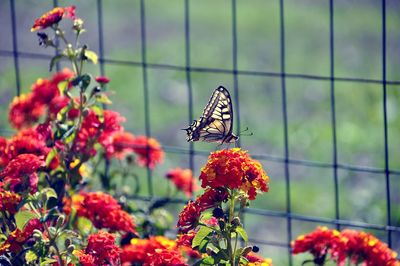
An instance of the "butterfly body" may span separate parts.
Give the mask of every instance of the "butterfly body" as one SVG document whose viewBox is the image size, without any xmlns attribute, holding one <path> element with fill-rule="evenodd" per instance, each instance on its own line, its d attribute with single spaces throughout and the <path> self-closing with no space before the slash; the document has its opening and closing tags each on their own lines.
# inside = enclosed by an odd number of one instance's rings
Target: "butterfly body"
<svg viewBox="0 0 400 266">
<path fill-rule="evenodd" d="M 232 133 L 233 127 L 233 111 L 231 98 L 227 89 L 221 86 L 215 89 L 199 120 L 195 120 L 189 127 L 184 129 L 187 133 L 187 141 L 197 141 L 199 140 L 208 142 L 229 143 L 235 142 L 239 137 Z"/>
</svg>

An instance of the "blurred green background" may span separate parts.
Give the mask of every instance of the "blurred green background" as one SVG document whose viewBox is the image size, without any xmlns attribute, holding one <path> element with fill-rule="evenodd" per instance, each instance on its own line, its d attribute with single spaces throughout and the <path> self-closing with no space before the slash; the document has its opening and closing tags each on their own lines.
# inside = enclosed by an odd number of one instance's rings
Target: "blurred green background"
<svg viewBox="0 0 400 266">
<path fill-rule="evenodd" d="M 280 160 L 284 157 L 284 134 L 281 80 L 279 76 L 259 76 L 238 74 L 239 106 L 241 128 L 249 127 L 254 136 L 241 138 L 242 147 L 255 155 L 267 155 L 261 162 L 271 178 L 270 192 L 258 197 L 252 207 L 282 213 L 286 212 L 286 189 L 284 165 Z M 104 57 L 110 60 L 131 61 L 139 64 L 105 63 L 105 74 L 112 79 L 108 89 L 114 91 L 112 108 L 122 113 L 127 119 L 125 128 L 137 135 L 145 134 L 145 122 L 140 13 L 140 0 L 119 0 L 115 1 L 102 1 L 103 19 Z M 378 83 L 335 81 L 337 149 L 338 164 L 385 169 L 383 97 L 383 85 Z M 334 71 L 336 77 L 382 80 L 382 14 L 380 1 L 352 0 L 336 0 L 334 4 Z M 286 77 L 289 153 L 291 159 L 314 161 L 331 165 L 333 161 L 333 148 L 330 81 Z M 286 73 L 330 77 L 329 0 L 285 0 L 284 5 L 285 39 L 285 63 Z M 278 0 L 237 0 L 237 58 L 239 70 L 280 73 L 280 12 Z M 151 67 L 147 68 L 151 135 L 159 140 L 170 151 L 189 150 L 189 145 L 185 140 L 185 132 L 180 130 L 188 125 L 188 90 L 185 70 Z M 191 66 L 203 69 L 214 68 L 231 71 L 233 67 L 232 48 L 232 1 L 222 0 L 189 0 Z M 171 0 L 167 1 L 145 0 L 146 57 L 149 64 L 162 64 L 185 67 L 185 19 L 184 0 Z M 338 169 L 340 219 L 386 225 L 386 187 L 385 174 Z M 292 213 L 331 219 L 335 217 L 333 169 L 289 164 L 291 205 Z M 10 1 L 0 1 L 0 23 L 3 27 L 0 42 L 0 128 L 5 136 L 12 134 L 7 122 L 7 106 L 16 93 Z M 29 31 L 34 19 L 53 7 L 53 1 L 15 1 L 18 52 L 53 55 L 53 51 L 38 46 L 36 35 Z M 388 0 L 386 18 L 387 42 L 387 81 L 400 81 L 400 1 Z M 388 156 L 390 170 L 400 171 L 400 85 L 387 85 Z M 236 97 L 233 87 L 233 74 L 193 71 L 191 75 L 193 91 L 193 112 L 196 119 L 200 115 L 213 90 L 219 85 L 229 88 L 232 96 Z M 245 220 L 251 239 L 284 244 L 287 238 L 286 218 L 246 214 Z M 95 51 L 99 52 L 98 0 L 58 1 L 59 6 L 77 5 L 77 16 L 84 18 L 87 31 L 81 40 Z M 19 57 L 21 88 L 24 93 L 38 77 L 48 77 L 48 60 L 27 57 L 22 53 Z M 163 195 L 167 185 L 163 175 L 172 167 L 189 167 L 189 157 L 186 153 L 168 152 L 164 164 L 156 168 L 153 173 L 155 194 Z M 393 172 L 390 176 L 391 187 L 392 225 L 400 226 L 399 200 L 400 175 Z M 287 247 L 261 245 L 263 255 L 274 258 L 274 265 L 287 265 Z M 293 236 L 315 229 L 316 223 L 292 220 Z M 207 152 L 215 150 L 215 144 L 194 143 L 195 150 Z M 201 154 L 194 157 L 196 177 L 207 158 Z M 393 232 L 393 248 L 400 252 L 400 233 Z M 385 241 L 387 237 L 385 231 L 371 231 Z M 99 65 L 86 70 L 99 75 Z M 141 170 L 143 186 L 146 182 L 146 172 Z M 182 205 L 170 208 L 177 213 Z M 299 265 L 300 258 L 295 258 L 295 265 Z M 140 192 L 146 196 L 147 188 Z"/>
</svg>

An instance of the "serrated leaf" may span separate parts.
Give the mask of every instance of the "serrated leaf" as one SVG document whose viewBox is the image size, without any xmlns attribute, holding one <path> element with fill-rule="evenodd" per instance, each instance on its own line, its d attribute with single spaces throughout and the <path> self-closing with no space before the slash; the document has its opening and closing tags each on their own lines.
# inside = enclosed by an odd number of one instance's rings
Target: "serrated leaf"
<svg viewBox="0 0 400 266">
<path fill-rule="evenodd" d="M 50 164 L 57 154 L 57 149 L 54 148 L 47 154 L 45 162 L 47 167 L 48 166 L 50 165 Z"/>
<path fill-rule="evenodd" d="M 243 227 L 239 226 L 237 228 L 236 226 L 236 231 L 242 238 L 247 244 L 248 241 L 248 236 L 246 232 Z"/>
<path fill-rule="evenodd" d="M 31 263 L 37 260 L 38 256 L 37 258 L 36 252 L 35 254 L 32 250 L 28 250 L 25 255 L 25 256 L 26 263 Z"/>
<path fill-rule="evenodd" d="M 17 224 L 17 228 L 22 229 L 26 223 L 28 221 L 33 218 L 37 218 L 36 214 L 30 211 L 26 210 L 25 211 L 21 211 L 15 214 L 16 224 Z"/>
<path fill-rule="evenodd" d="M 199 246 L 201 243 L 213 230 L 207 227 L 203 226 L 201 226 L 199 230 L 196 234 L 194 238 L 193 239 L 192 244 L 192 248 Z"/>
<path fill-rule="evenodd" d="M 98 58 L 97 54 L 93 51 L 89 50 L 85 50 L 85 56 L 95 64 L 97 64 L 98 60 Z"/>
<path fill-rule="evenodd" d="M 59 54 L 53 57 L 52 58 L 50 62 L 49 69 L 49 71 L 53 71 L 52 70 L 55 64 L 61 60 L 64 56 L 63 54 Z"/>
<path fill-rule="evenodd" d="M 96 101 L 100 103 L 107 104 L 112 104 L 112 102 L 108 97 L 108 96 L 103 93 L 101 94 L 96 95 Z"/>
</svg>

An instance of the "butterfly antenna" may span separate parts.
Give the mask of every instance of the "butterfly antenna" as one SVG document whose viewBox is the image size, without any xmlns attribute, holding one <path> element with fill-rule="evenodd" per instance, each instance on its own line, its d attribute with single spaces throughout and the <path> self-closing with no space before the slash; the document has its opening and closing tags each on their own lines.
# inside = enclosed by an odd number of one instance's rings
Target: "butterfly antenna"
<svg viewBox="0 0 400 266">
<path fill-rule="evenodd" d="M 249 131 L 249 129 L 247 126 L 246 129 L 242 130 L 239 135 L 240 136 L 253 136 L 253 132 L 250 132 L 246 134 L 242 134 L 245 132 Z"/>
</svg>

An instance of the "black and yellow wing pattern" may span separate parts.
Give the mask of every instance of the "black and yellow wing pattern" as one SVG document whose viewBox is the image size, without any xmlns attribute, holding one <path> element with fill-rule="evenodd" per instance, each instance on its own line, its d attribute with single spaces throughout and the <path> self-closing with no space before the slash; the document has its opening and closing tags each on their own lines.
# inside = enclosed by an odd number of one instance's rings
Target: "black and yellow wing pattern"
<svg viewBox="0 0 400 266">
<path fill-rule="evenodd" d="M 197 141 L 199 140 L 209 142 L 229 143 L 234 142 L 239 138 L 232 133 L 233 127 L 233 114 L 232 101 L 228 90 L 222 86 L 220 86 L 216 89 L 215 89 L 199 120 L 195 120 L 188 128 L 184 129 L 187 133 L 187 141 Z"/>
</svg>

